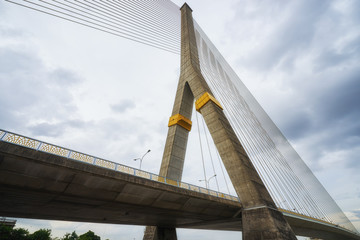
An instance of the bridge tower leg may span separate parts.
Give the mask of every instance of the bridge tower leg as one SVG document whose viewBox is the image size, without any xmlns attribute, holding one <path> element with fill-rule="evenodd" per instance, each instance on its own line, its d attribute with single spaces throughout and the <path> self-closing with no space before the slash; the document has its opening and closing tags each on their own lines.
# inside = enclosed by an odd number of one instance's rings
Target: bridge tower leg
<svg viewBox="0 0 360 240">
<path fill-rule="evenodd" d="M 194 102 L 194 97 L 187 81 L 187 76 L 185 73 L 185 68 L 181 67 L 180 76 L 177 88 L 175 100 L 173 107 L 172 115 L 169 121 L 169 127 L 167 136 L 161 165 L 159 175 L 174 180 L 181 181 L 185 156 L 189 133 L 192 123 L 191 118 Z M 177 240 L 176 229 L 174 228 L 165 228 L 158 226 L 147 226 L 145 232 L 143 240 Z"/>
<path fill-rule="evenodd" d="M 169 129 L 160 171 L 161 175 L 177 180 L 181 179 L 188 136 L 191 126 L 191 116 L 194 99 L 196 99 L 196 108 L 202 115 L 205 121 L 230 178 L 243 206 L 242 217 L 242 231 L 244 240 L 296 240 L 295 235 L 283 216 L 276 206 L 260 177 L 250 160 L 225 115 L 220 104 L 214 97 L 209 87 L 201 73 L 197 48 L 191 8 L 185 3 L 181 8 L 181 63 L 180 78 L 176 95 L 172 116 L 169 123 Z M 176 240 L 176 233 L 175 228 L 147 227 L 145 234 L 146 240 Z"/>
<path fill-rule="evenodd" d="M 188 135 L 191 128 L 191 123 L 190 119 L 192 114 L 194 98 L 189 86 L 183 74 L 181 74 L 178 85 L 174 104 L 172 114 L 169 121 L 169 127 L 159 175 L 174 180 L 181 181 L 186 150 L 188 139 Z M 165 228 L 158 226 L 147 226 L 145 232 L 143 240 L 177 240 L 176 229 L 174 228 Z"/>
</svg>

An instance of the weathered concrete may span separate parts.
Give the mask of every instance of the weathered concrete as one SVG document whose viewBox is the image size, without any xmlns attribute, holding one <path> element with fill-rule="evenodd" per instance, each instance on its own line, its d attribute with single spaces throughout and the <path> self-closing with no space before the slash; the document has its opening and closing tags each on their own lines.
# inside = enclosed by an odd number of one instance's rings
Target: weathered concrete
<svg viewBox="0 0 360 240">
<path fill-rule="evenodd" d="M 148 226 L 146 229 L 143 239 L 144 240 L 161 240 L 159 239 L 168 240 L 177 240 L 177 236 L 176 233 L 175 228 L 166 228 L 154 226 Z"/>
<path fill-rule="evenodd" d="M 172 179 L 180 181 L 181 180 L 188 137 L 189 131 L 179 125 L 174 125 L 169 127 L 164 151 L 159 175 L 171 178 Z M 193 107 L 194 98 L 190 89 L 188 85 L 184 79 L 180 77 L 176 93 L 175 102 L 173 107 L 172 116 L 179 114 L 191 120 L 192 111 Z"/>
<path fill-rule="evenodd" d="M 182 175 L 189 131 L 178 125 L 174 125 L 169 127 L 160 171 L 159 175 L 172 178 L 180 181 L 182 176 Z M 183 67 L 186 65 L 181 64 L 180 77 L 176 93 L 175 100 L 173 107 L 172 116 L 179 114 L 189 119 L 191 119 L 194 101 L 194 97 L 188 83 L 188 78 L 186 74 L 187 70 Z M 162 235 L 161 236 L 156 233 L 166 231 L 157 227 L 146 227 L 145 234 L 143 240 L 163 240 Z M 187 55 L 188 49 L 183 43 L 183 38 L 187 38 L 186 34 L 184 35 L 183 29 L 181 35 L 182 36 L 181 55 L 181 61 L 183 64 L 184 56 Z M 165 229 L 169 236 L 174 237 L 170 240 L 177 240 L 176 231 L 174 227 L 173 229 Z"/>
</svg>

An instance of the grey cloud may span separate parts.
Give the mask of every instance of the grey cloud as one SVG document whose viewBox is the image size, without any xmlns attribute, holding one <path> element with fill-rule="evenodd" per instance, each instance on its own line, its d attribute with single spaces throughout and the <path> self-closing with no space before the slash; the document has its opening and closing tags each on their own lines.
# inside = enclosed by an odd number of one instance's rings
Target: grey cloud
<svg viewBox="0 0 360 240">
<path fill-rule="evenodd" d="M 41 61 L 39 59 L 28 53 L 17 51 L 10 49 L 5 48 L 1 48 L 0 51 L 0 74 L 2 75 L 7 74 L 11 76 L 13 76 L 17 74 L 26 74 L 29 70 L 32 71 L 37 71 L 38 67 L 42 65 Z"/>
<path fill-rule="evenodd" d="M 314 128 L 313 132 L 309 133 L 304 139 L 306 146 L 309 158 L 307 159 L 311 159 L 313 168 L 318 171 L 327 167 L 323 163 L 319 165 L 319 160 L 325 161 L 330 156 L 337 158 L 341 158 L 342 166 L 352 169 L 356 169 L 360 166 L 360 162 L 358 157 L 360 153 L 360 139 L 359 135 L 353 134 L 354 128 L 340 125 L 341 126 L 335 125 L 331 126 L 324 123 L 325 127 L 322 129 L 318 129 Z M 357 132 L 359 129 L 357 127 Z M 330 158 L 330 162 L 332 161 Z"/>
<path fill-rule="evenodd" d="M 314 124 L 312 119 L 308 112 L 304 110 L 298 110 L 300 111 L 291 112 L 292 115 L 288 115 L 284 116 L 287 120 L 285 124 L 282 129 L 285 136 L 290 139 L 295 139 L 300 138 L 306 136 L 313 127 Z"/>
<path fill-rule="evenodd" d="M 360 70 L 352 71 L 347 74 L 338 73 L 338 80 L 336 84 L 328 90 L 320 95 L 317 104 L 316 109 L 323 118 L 329 122 L 336 121 L 342 121 L 346 120 L 355 121 L 360 118 L 360 110 L 359 106 L 360 100 L 360 80 L 359 82 Z"/>
<path fill-rule="evenodd" d="M 351 153 L 347 158 L 348 159 L 344 159 L 347 167 L 351 169 L 354 169 L 357 173 L 357 169 L 359 169 L 360 165 L 359 157 L 360 153 L 359 149 L 352 148 L 354 149 L 350 149 Z"/>
<path fill-rule="evenodd" d="M 267 52 L 262 52 L 264 58 L 258 58 L 262 59 L 259 65 L 263 67 L 265 70 L 273 67 L 283 60 L 287 66 L 292 66 L 293 62 L 298 56 L 299 52 L 303 51 L 308 48 L 312 41 L 315 31 L 316 24 L 328 7 L 328 2 L 324 1 L 302 1 L 292 6 L 291 12 L 288 17 L 274 33 L 273 38 L 268 42 L 268 46 L 266 46 Z M 297 15 L 296 19 L 291 15 Z"/>
<path fill-rule="evenodd" d="M 0 128 L 11 131 L 15 131 L 16 127 L 22 124 L 23 124 L 23 120 L 16 117 L 16 112 L 13 111 L 7 107 L 0 103 L 0 110 L 1 114 L 0 121 Z M 2 101 L 2 100 L 0 96 L 0 101 Z"/>
<path fill-rule="evenodd" d="M 359 13 L 360 7 L 360 2 L 355 0 L 351 0 L 353 1 L 346 2 L 342 1 L 346 6 L 347 4 L 347 10 L 346 14 L 350 16 L 352 20 L 353 18 L 354 20 L 355 21 L 360 22 L 360 17 Z M 358 27 L 358 25 L 354 25 L 357 27 Z"/>
<path fill-rule="evenodd" d="M 354 213 L 357 218 L 360 218 L 360 210 L 356 210 L 351 212 Z"/>
<path fill-rule="evenodd" d="M 141 133 L 143 134 L 138 135 L 138 140 L 139 144 L 144 145 L 146 143 L 151 141 L 152 139 L 151 135 L 146 133 Z"/>
<path fill-rule="evenodd" d="M 127 99 L 123 100 L 120 103 L 116 104 L 110 105 L 111 109 L 115 112 L 122 113 L 128 110 L 128 109 L 132 109 L 136 106 L 134 101 Z"/>
<path fill-rule="evenodd" d="M 235 44 L 240 39 L 254 39 L 257 43 L 247 54 L 237 58 L 240 69 L 244 68 L 248 71 L 255 70 L 257 75 L 274 82 L 285 90 L 290 102 L 283 103 L 288 106 L 278 118 L 285 136 L 291 141 L 302 146 L 314 162 L 322 160 L 330 153 L 336 153 L 344 157 L 344 164 L 347 168 L 358 167 L 359 163 L 357 156 L 360 143 L 360 83 L 359 79 L 360 47 L 360 37 L 357 33 L 360 20 L 358 12 L 360 5 L 358 1 L 288 1 L 284 3 L 260 1 L 242 2 L 236 6 L 236 14 L 237 24 L 229 23 L 233 35 L 231 44 Z M 253 28 L 264 27 L 259 30 Z"/>
<path fill-rule="evenodd" d="M 89 127 L 90 124 L 91 123 L 80 120 L 67 120 L 57 123 L 52 123 L 44 122 L 32 125 L 27 128 L 31 131 L 31 136 L 38 136 L 55 137 L 59 137 L 63 135 L 66 131 L 67 129 L 71 128 L 82 129 L 86 129 L 84 128 Z"/>
<path fill-rule="evenodd" d="M 339 125 L 343 127 L 343 132 L 337 131 L 338 137 L 347 137 L 343 134 L 358 135 L 358 128 L 355 123 L 359 119 L 360 87 L 359 77 L 360 37 L 353 34 L 353 29 L 359 25 L 359 18 L 354 9 L 359 9 L 359 5 L 356 1 L 346 2 L 347 9 L 341 11 L 335 7 L 335 1 L 295 1 L 280 7 L 276 4 L 258 12 L 254 9 L 252 17 L 256 19 L 266 19 L 270 20 L 273 15 L 274 21 L 270 28 L 271 35 L 270 39 L 263 39 L 268 42 L 261 46 L 248 59 L 248 63 L 266 76 L 268 71 L 278 65 L 282 71 L 295 70 L 290 73 L 286 73 L 282 83 L 293 92 L 292 108 L 297 110 L 287 112 L 285 123 L 282 127 L 286 136 L 295 140 L 330 129 L 335 128 Z M 308 65 L 316 70 L 311 76 L 307 75 L 305 80 L 301 69 L 294 68 L 294 61 L 308 55 L 312 62 Z"/>
<path fill-rule="evenodd" d="M 137 129 L 136 125 L 137 127 L 136 121 L 131 121 L 123 120 L 112 118 L 105 118 L 107 119 L 102 119 L 98 124 L 102 126 L 102 133 L 101 133 L 104 137 L 104 138 L 116 140 L 117 139 L 125 139 L 130 136 L 133 135 L 135 136 L 136 134 L 133 129 Z"/>
<path fill-rule="evenodd" d="M 113 118 L 107 118 L 95 123 L 95 127 L 101 126 L 102 132 L 98 134 L 103 135 L 105 139 L 118 140 L 133 138 L 140 144 L 152 141 L 153 136 L 145 132 L 144 128 L 138 126 L 144 126 L 142 119 L 125 120 L 121 119 Z"/>
<path fill-rule="evenodd" d="M 310 48 L 316 31 L 316 25 L 323 15 L 329 8 L 329 1 L 317 1 L 297 1 L 286 4 L 280 7 L 275 5 L 274 7 L 272 1 L 268 7 L 270 10 L 256 12 L 252 15 L 248 16 L 250 18 L 254 18 L 254 20 L 260 18 L 264 21 L 268 21 L 272 22 L 265 31 L 270 32 L 259 47 L 254 50 L 251 55 L 247 57 L 244 62 L 248 67 L 251 67 L 261 71 L 266 71 L 280 64 L 283 70 L 292 69 L 294 62 L 298 57 L 301 54 Z M 241 10 L 237 14 L 237 15 L 242 14 Z M 240 5 L 238 9 L 242 7 Z"/>
<path fill-rule="evenodd" d="M 1 88 L 0 101 L 0 107 L 3 116 L 0 121 L 2 128 L 16 130 L 12 127 L 24 128 L 31 123 L 42 122 L 59 122 L 75 114 L 77 108 L 73 100 L 70 89 L 57 86 L 64 85 L 66 81 L 70 81 L 70 84 L 76 84 L 80 82 L 80 78 L 70 71 L 63 69 L 48 69 L 45 65 L 34 53 L 25 51 L 14 51 L 10 49 L 0 48 L 0 84 Z M 54 129 L 50 134 L 59 134 Z M 47 126 L 43 125 L 42 128 L 36 129 L 39 131 Z"/>
<path fill-rule="evenodd" d="M 58 85 L 61 87 L 69 87 L 75 84 L 82 82 L 82 79 L 75 73 L 71 71 L 64 69 L 63 69 L 59 68 L 61 69 L 56 69 L 49 74 L 50 80 L 54 82 L 53 83 Z"/>
<path fill-rule="evenodd" d="M 312 85 L 320 91 L 315 91 L 311 94 L 305 93 L 307 98 L 302 101 L 294 101 L 293 107 L 296 111 L 289 111 L 282 126 L 285 135 L 292 141 L 300 141 L 313 138 L 318 139 L 316 143 L 312 143 L 315 147 L 311 147 L 308 151 L 317 151 L 313 153 L 314 159 L 320 158 L 323 152 L 328 152 L 340 150 L 347 150 L 355 148 L 360 145 L 360 110 L 359 106 L 360 100 L 360 85 L 359 78 L 360 72 L 357 70 L 349 69 L 348 73 L 342 72 L 331 72 L 328 74 L 322 74 L 318 76 L 318 81 L 314 81 Z M 357 163 L 357 159 L 355 156 L 346 160 L 350 166 Z"/>
<path fill-rule="evenodd" d="M 359 63 L 360 49 L 360 36 L 359 36 L 347 42 L 343 43 L 340 49 L 335 49 L 334 47 L 327 49 L 323 50 L 314 60 L 314 68 L 315 72 L 327 70 L 329 68 L 337 67 L 341 65 L 342 66 L 347 66 L 344 64 L 350 64 L 354 61 Z"/>
<path fill-rule="evenodd" d="M 0 14 L 3 14 L 5 7 L 4 8 L 5 2 L 6 1 L 0 1 Z M 7 3 L 6 2 L 6 4 L 7 4 Z"/>
<path fill-rule="evenodd" d="M 0 23 L 0 36 L 4 37 L 5 38 L 9 38 L 20 37 L 24 36 L 24 33 L 21 32 L 15 29 L 5 26 Z M 0 14 L 1 12 L 1 4 L 0 6 Z"/>
<path fill-rule="evenodd" d="M 59 124 L 52 124 L 44 122 L 45 123 L 40 123 L 30 127 L 31 135 L 34 136 L 42 136 L 57 137 L 62 135 L 64 131 L 63 127 Z"/>
</svg>

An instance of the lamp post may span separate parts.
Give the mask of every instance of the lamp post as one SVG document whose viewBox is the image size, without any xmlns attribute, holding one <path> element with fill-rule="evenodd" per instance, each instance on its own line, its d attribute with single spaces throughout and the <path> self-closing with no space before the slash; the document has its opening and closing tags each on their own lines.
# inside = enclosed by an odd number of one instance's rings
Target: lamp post
<svg viewBox="0 0 360 240">
<path fill-rule="evenodd" d="M 215 173 L 214 175 L 207 180 L 208 179 L 199 180 L 199 182 L 205 181 L 206 186 L 207 190 L 209 187 L 209 183 L 211 179 L 217 176 Z"/>
<path fill-rule="evenodd" d="M 149 149 L 141 158 L 137 158 L 133 160 L 135 161 L 140 160 L 140 171 L 141 169 L 142 161 L 145 155 L 149 153 L 151 150 Z"/>
</svg>

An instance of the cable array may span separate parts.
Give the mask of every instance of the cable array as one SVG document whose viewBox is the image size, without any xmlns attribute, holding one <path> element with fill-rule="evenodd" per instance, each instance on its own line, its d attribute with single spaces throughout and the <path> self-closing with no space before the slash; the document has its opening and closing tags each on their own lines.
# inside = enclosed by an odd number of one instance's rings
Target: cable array
<svg viewBox="0 0 360 240">
<path fill-rule="evenodd" d="M 176 54 L 180 54 L 180 14 L 179 7 L 169 0 L 147 1 L 104 0 L 21 0 L 5 0 L 5 1 L 30 9 L 84 26 L 103 32 L 150 46 Z"/>
<path fill-rule="evenodd" d="M 325 221 L 338 224 L 348 229 L 357 232 L 354 227 L 296 152 L 258 103 L 208 38 L 195 21 L 194 23 L 201 71 L 205 79 L 216 97 L 224 108 L 224 112 L 241 142 L 269 192 L 278 207 L 301 214 Z"/>
<path fill-rule="evenodd" d="M 208 190 L 208 185 L 206 173 L 205 166 L 205 164 L 203 150 L 201 138 L 199 123 L 198 116 L 195 112 L 197 125 L 198 133 L 199 143 L 200 145 L 201 157 L 203 170 L 205 185 Z"/>
<path fill-rule="evenodd" d="M 217 178 L 217 174 L 215 168 L 214 162 L 212 157 L 210 145 L 207 134 L 206 128 L 205 126 L 206 124 L 203 118 L 202 119 L 202 123 L 204 132 L 207 145 L 208 151 L 209 151 L 209 155 L 211 162 L 213 172 L 213 176 L 215 179 L 218 191 L 219 191 L 220 188 L 219 187 L 218 179 Z M 196 113 L 197 115 L 197 112 Z"/>
</svg>

